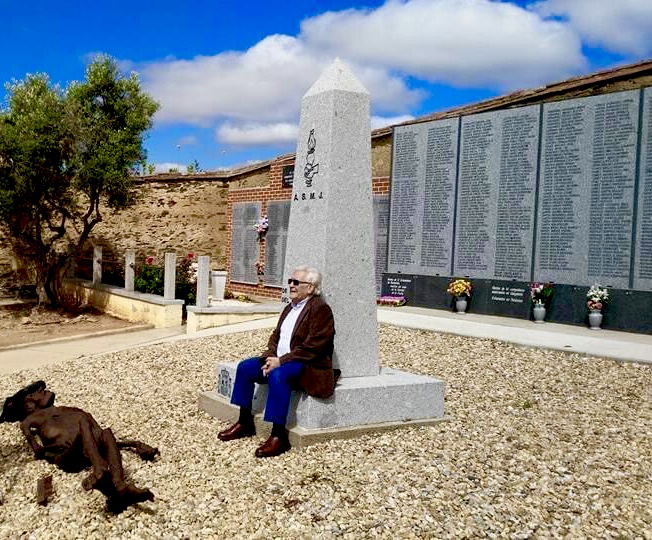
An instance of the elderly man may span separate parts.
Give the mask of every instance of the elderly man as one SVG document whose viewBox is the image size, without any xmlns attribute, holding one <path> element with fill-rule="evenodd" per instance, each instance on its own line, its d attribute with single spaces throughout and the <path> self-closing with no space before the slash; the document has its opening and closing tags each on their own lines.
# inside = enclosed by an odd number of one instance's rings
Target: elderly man
<svg viewBox="0 0 652 540">
<path fill-rule="evenodd" d="M 321 273 L 314 269 L 303 266 L 295 269 L 288 281 L 289 295 L 291 302 L 282 313 L 276 328 L 269 339 L 268 348 L 262 355 L 241 361 L 238 365 L 231 402 L 240 407 L 240 415 L 236 423 L 218 434 L 219 440 L 228 441 L 255 435 L 255 428 L 251 409 L 255 383 L 268 384 L 269 391 L 263 419 L 273 424 L 271 435 L 255 452 L 256 457 L 270 457 L 282 454 L 291 447 L 285 426 L 289 408 L 292 389 L 300 389 L 315 397 L 326 398 L 332 395 L 336 379 L 332 364 L 333 342 L 335 331 L 332 311 L 321 297 Z"/>
</svg>

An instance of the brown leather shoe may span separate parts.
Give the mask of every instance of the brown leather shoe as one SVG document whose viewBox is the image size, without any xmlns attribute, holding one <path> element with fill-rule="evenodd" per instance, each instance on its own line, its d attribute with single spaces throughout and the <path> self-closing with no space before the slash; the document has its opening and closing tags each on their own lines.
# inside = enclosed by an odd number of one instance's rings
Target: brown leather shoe
<svg viewBox="0 0 652 540">
<path fill-rule="evenodd" d="M 218 433 L 218 438 L 223 441 L 229 441 L 251 436 L 255 435 L 255 426 L 246 426 L 240 423 L 241 422 L 237 422 L 225 430 Z"/>
<path fill-rule="evenodd" d="M 275 457 L 289 450 L 291 447 L 289 440 L 271 435 L 261 446 L 256 449 L 255 453 L 256 457 Z"/>
</svg>

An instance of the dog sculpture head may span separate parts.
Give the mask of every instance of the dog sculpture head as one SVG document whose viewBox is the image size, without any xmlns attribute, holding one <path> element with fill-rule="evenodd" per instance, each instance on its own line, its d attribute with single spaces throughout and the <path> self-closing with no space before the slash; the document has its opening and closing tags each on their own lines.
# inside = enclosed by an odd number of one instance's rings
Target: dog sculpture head
<svg viewBox="0 0 652 540">
<path fill-rule="evenodd" d="M 20 422 L 36 410 L 53 404 L 54 400 L 54 393 L 46 390 L 46 383 L 43 381 L 37 381 L 20 390 L 5 400 L 0 418 L 0 422 Z"/>
</svg>

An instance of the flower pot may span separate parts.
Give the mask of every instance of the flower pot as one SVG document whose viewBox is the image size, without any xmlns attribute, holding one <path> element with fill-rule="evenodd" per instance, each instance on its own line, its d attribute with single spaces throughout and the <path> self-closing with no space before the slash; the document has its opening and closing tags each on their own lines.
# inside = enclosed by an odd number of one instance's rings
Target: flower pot
<svg viewBox="0 0 652 540">
<path fill-rule="evenodd" d="M 592 330 L 600 330 L 603 318 L 603 314 L 599 311 L 595 310 L 590 311 L 588 316 L 589 322 L 589 328 Z"/>
<path fill-rule="evenodd" d="M 227 271 L 217 270 L 211 271 L 212 286 L 212 290 L 213 300 L 218 301 L 222 301 L 224 298 L 226 282 L 227 275 Z"/>
<path fill-rule="evenodd" d="M 468 305 L 467 299 L 464 297 L 459 297 L 455 299 L 455 308 L 457 313 L 465 313 Z"/>
<path fill-rule="evenodd" d="M 533 307 L 533 312 L 534 322 L 537 323 L 543 323 L 545 318 L 546 313 L 546 309 L 544 305 L 542 304 L 535 304 Z"/>
</svg>

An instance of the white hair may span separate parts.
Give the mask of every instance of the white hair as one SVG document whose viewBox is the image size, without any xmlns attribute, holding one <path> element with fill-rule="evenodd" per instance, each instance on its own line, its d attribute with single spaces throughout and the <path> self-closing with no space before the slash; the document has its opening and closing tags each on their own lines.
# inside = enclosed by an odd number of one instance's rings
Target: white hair
<svg viewBox="0 0 652 540">
<path fill-rule="evenodd" d="M 293 272 L 304 272 L 306 275 L 306 280 L 313 285 L 315 290 L 313 294 L 316 296 L 321 295 L 321 290 L 322 274 L 316 269 L 311 267 L 305 266 L 299 266 L 294 269 Z"/>
</svg>

